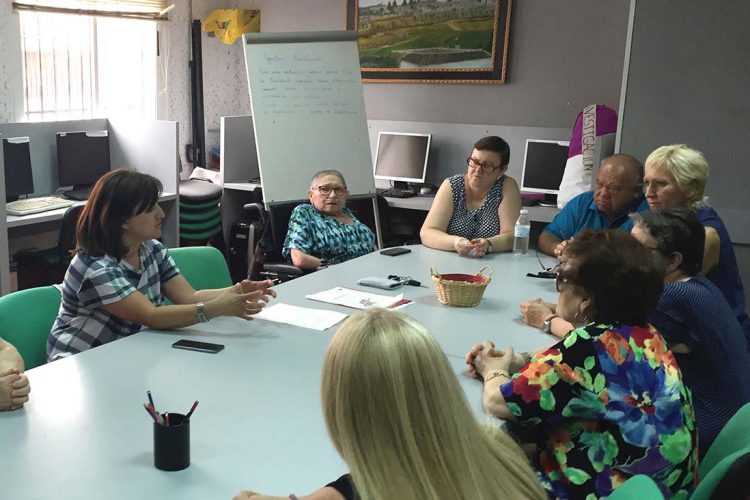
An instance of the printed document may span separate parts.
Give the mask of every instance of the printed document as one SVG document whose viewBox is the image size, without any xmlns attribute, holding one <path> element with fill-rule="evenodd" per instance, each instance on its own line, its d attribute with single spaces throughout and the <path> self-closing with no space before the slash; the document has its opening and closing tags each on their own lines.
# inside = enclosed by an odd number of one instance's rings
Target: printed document
<svg viewBox="0 0 750 500">
<path fill-rule="evenodd" d="M 288 324 L 321 331 L 325 330 L 335 325 L 345 319 L 348 315 L 344 313 L 294 306 L 282 303 L 277 303 L 271 306 L 265 307 L 261 312 L 253 316 L 255 318 L 276 322 Z"/>
<path fill-rule="evenodd" d="M 375 307 L 389 308 L 403 302 L 403 294 L 392 296 L 371 293 L 353 289 L 341 287 L 337 287 L 329 290 L 306 296 L 309 299 L 348 307 L 358 309 L 365 309 Z"/>
</svg>

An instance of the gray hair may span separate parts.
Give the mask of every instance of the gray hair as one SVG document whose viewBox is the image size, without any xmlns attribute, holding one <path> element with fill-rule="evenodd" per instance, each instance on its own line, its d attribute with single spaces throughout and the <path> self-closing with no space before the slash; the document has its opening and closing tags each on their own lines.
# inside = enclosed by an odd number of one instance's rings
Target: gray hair
<svg viewBox="0 0 750 500">
<path fill-rule="evenodd" d="M 310 189 L 314 188 L 315 181 L 322 176 L 331 175 L 338 177 L 341 181 L 344 186 L 346 186 L 346 182 L 343 175 L 340 171 L 333 169 L 327 169 L 316 172 L 313 176 L 311 180 Z"/>
</svg>

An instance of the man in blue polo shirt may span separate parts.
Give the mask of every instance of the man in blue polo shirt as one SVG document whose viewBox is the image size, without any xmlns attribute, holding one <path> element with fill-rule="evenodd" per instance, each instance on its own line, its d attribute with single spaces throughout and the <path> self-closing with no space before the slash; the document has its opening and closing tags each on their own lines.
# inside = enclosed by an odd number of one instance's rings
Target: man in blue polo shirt
<svg viewBox="0 0 750 500">
<path fill-rule="evenodd" d="M 644 167 L 637 159 L 630 155 L 618 154 L 604 159 L 597 174 L 595 190 L 583 193 L 570 200 L 543 231 L 538 240 L 537 248 L 548 255 L 559 256 L 567 244 L 567 241 L 583 229 L 600 229 L 619 228 L 628 232 L 632 229 L 633 223 L 628 217 L 629 213 L 649 210 L 642 191 Z"/>
</svg>

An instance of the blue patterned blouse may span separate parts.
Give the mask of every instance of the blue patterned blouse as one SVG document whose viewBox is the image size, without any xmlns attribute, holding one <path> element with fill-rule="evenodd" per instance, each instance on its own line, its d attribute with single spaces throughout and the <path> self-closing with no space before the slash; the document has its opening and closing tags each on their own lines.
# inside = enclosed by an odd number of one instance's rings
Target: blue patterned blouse
<svg viewBox="0 0 750 500">
<path fill-rule="evenodd" d="M 327 260 L 331 264 L 340 263 L 372 252 L 375 248 L 375 240 L 372 231 L 355 217 L 349 209 L 345 207 L 344 212 L 353 220 L 353 224 L 346 224 L 331 216 L 318 212 L 312 205 L 304 204 L 296 207 L 291 214 L 287 234 L 282 251 L 283 259 L 290 260 L 291 249 L 295 248 L 309 255 Z"/>
</svg>

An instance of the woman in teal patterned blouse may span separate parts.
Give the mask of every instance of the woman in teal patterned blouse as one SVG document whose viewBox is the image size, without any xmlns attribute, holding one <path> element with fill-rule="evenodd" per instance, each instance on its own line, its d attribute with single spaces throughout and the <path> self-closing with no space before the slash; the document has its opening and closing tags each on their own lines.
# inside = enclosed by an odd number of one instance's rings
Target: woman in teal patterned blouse
<svg viewBox="0 0 750 500">
<path fill-rule="evenodd" d="M 576 237 L 565 250 L 562 268 L 556 279 L 558 294 L 556 314 L 577 326 L 556 344 L 530 358 L 514 354 L 511 348 L 502 353 L 488 341 L 474 346 L 467 356 L 470 374 L 485 379 L 483 402 L 487 412 L 535 431 L 537 450 L 532 461 L 542 482 L 552 497 L 589 500 L 606 496 L 633 475 L 646 474 L 654 480 L 667 498 L 688 498 L 696 482 L 697 442 L 692 400 L 673 355 L 660 334 L 646 321 L 657 302 L 662 289 L 663 269 L 651 252 L 629 235 L 619 230 L 597 231 L 588 230 Z"/>
<path fill-rule="evenodd" d="M 348 193 L 343 175 L 338 170 L 324 170 L 316 173 L 313 177 L 310 188 L 307 193 L 310 205 L 304 204 L 297 206 L 291 214 L 287 234 L 282 251 L 282 256 L 299 268 L 311 270 L 330 264 L 343 262 L 371 252 L 375 249 L 375 240 L 372 231 L 357 219 L 351 211 L 345 207 Z"/>
</svg>

